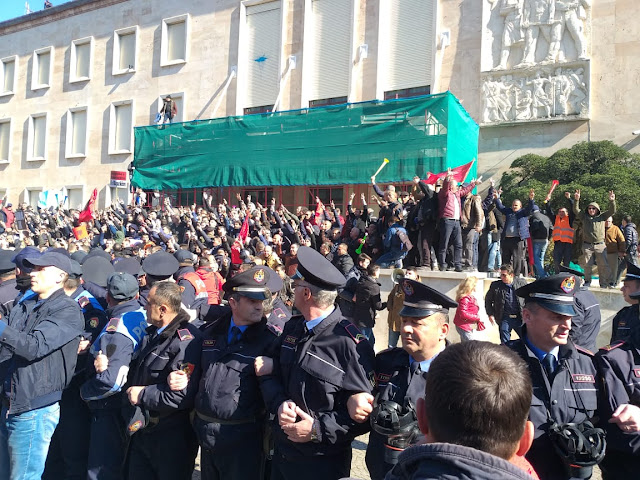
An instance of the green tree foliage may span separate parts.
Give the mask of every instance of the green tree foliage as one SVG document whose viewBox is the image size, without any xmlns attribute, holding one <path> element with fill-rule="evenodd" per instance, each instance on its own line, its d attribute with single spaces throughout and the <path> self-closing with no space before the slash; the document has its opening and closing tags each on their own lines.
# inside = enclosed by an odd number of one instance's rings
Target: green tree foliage
<svg viewBox="0 0 640 480">
<path fill-rule="evenodd" d="M 552 196 L 551 204 L 555 209 L 561 206 L 568 206 L 563 192 L 570 191 L 572 199 L 576 188 L 581 190 L 581 210 L 590 202 L 595 201 L 605 210 L 608 204 L 608 193 L 611 189 L 616 193 L 617 212 L 613 220 L 618 223 L 623 215 L 631 215 L 635 224 L 640 224 L 640 155 L 631 153 L 609 141 L 579 143 L 568 149 L 561 149 L 549 157 L 530 154 L 519 157 L 513 162 L 509 171 L 503 174 L 500 184 L 503 190 L 503 203 L 508 206 L 516 197 L 526 202 L 530 188 L 535 189 L 537 203 L 542 204 L 554 179 L 560 182 Z"/>
</svg>

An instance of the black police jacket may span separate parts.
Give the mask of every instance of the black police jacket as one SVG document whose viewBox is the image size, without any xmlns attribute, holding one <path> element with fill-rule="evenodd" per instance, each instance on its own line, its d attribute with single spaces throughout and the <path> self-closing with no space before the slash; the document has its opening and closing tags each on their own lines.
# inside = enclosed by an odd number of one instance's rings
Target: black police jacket
<svg viewBox="0 0 640 480">
<path fill-rule="evenodd" d="M 267 318 L 267 323 L 273 326 L 277 330 L 281 333 L 284 329 L 284 325 L 288 322 L 292 315 L 290 310 L 285 304 L 280 297 L 276 297 L 276 298 L 273 302 L 273 309 Z"/>
<path fill-rule="evenodd" d="M 156 334 L 157 327 L 151 325 L 147 329 L 147 335 L 143 337 L 140 348 L 131 367 L 131 374 L 128 384 L 132 386 L 145 386 L 139 398 L 139 405 L 147 410 L 151 417 L 158 417 L 163 419 L 179 411 L 191 410 L 197 389 L 200 376 L 200 362 L 202 335 L 198 329 L 189 323 L 189 315 L 182 309 L 176 317 L 160 334 Z M 187 387 L 180 391 L 170 391 L 167 380 L 170 373 L 176 370 L 185 371 L 190 377 Z"/>
<path fill-rule="evenodd" d="M 572 340 L 575 344 L 594 352 L 596 351 L 596 340 L 600 330 L 601 320 L 601 316 L 600 307 L 597 299 L 594 294 L 585 287 L 576 290 L 574 297 L 574 306 L 576 311 L 576 315 L 572 317 L 570 336 Z"/>
<path fill-rule="evenodd" d="M 63 391 L 71 381 L 76 365 L 78 344 L 84 328 L 84 320 L 79 306 L 60 289 L 46 299 L 40 301 L 34 292 L 28 292 L 13 308 L 7 322 L 0 321 L 0 378 L 2 391 L 6 379 L 10 379 L 10 388 L 8 392 L 10 403 L 9 414 L 22 413 L 52 404 L 60 400 Z"/>
<path fill-rule="evenodd" d="M 0 285 L 0 320 L 8 317 L 11 310 L 14 304 L 15 299 L 21 293 L 17 285 L 16 279 L 12 278 L 4 281 Z"/>
<path fill-rule="evenodd" d="M 108 320 L 106 313 L 96 298 L 89 292 L 80 286 L 69 296 L 77 302 L 82 311 L 84 319 L 84 331 L 81 338 L 92 342 L 96 339 L 98 335 L 106 325 Z M 85 370 L 88 356 L 88 349 L 79 355 L 75 371 L 77 375 Z"/>
<path fill-rule="evenodd" d="M 630 337 L 632 328 L 640 328 L 639 313 L 640 304 L 634 304 L 620 310 L 615 316 L 612 321 L 612 334 L 610 342 L 612 344 L 621 341 L 627 341 Z"/>
<path fill-rule="evenodd" d="M 264 317 L 259 323 L 248 326 L 239 341 L 232 344 L 228 344 L 228 334 L 232 314 L 229 312 L 206 327 L 203 332 L 201 362 L 202 374 L 195 401 L 196 416 L 194 420 L 194 426 L 201 445 L 209 449 L 224 449 L 241 448 L 248 435 L 256 435 L 261 430 L 265 414 L 265 407 L 261 391 L 261 384 L 270 377 L 256 377 L 254 363 L 257 356 L 275 357 L 279 346 L 278 337 L 279 331 L 267 323 Z"/>
<path fill-rule="evenodd" d="M 280 427 L 276 417 L 273 427 L 276 446 L 280 453 L 288 457 L 341 454 L 350 449 L 352 439 L 368 430 L 368 425 L 355 423 L 348 415 L 347 400 L 353 393 L 372 392 L 374 377 L 374 353 L 370 344 L 360 332 L 357 327 L 343 317 L 338 307 L 309 333 L 303 316 L 294 316 L 287 323 L 281 336 L 276 375 L 263 384 L 265 402 L 270 412 L 276 414 L 283 401 L 292 400 L 300 408 L 316 419 L 319 426 L 317 442 L 292 443 Z"/>
<path fill-rule="evenodd" d="M 640 406 L 640 350 L 627 342 L 616 342 L 618 343 L 601 348 L 595 356 L 595 360 L 602 386 L 600 393 L 600 426 L 607 431 L 607 459 L 615 456 L 615 462 L 607 463 L 607 471 L 613 469 L 622 473 L 636 472 L 640 471 L 640 433 L 626 433 L 617 424 L 608 422 L 614 412 L 620 405 L 629 404 Z M 614 478 L 626 478 L 622 475 Z"/>
<path fill-rule="evenodd" d="M 560 346 L 558 367 L 550 384 L 541 362 L 522 339 L 509 342 L 507 346 L 516 352 L 528 365 L 533 385 L 533 393 L 529 417 L 535 428 L 533 445 L 526 456 L 540 477 L 549 480 L 570 478 L 565 471 L 561 458 L 556 454 L 548 434 L 549 428 L 553 421 L 560 423 L 581 423 L 591 419 L 596 415 L 598 395 L 597 375 L 591 352 L 577 347 L 569 340 L 566 345 Z M 522 330 L 526 336 L 526 325 Z"/>
</svg>

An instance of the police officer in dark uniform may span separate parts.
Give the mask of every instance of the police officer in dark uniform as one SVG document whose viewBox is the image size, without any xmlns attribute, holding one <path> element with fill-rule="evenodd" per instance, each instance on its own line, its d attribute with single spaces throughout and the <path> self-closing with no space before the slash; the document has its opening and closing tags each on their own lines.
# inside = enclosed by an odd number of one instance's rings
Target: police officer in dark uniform
<svg viewBox="0 0 640 480">
<path fill-rule="evenodd" d="M 132 276 L 125 273 L 112 273 L 107 282 L 109 308 L 106 313 L 110 319 L 89 350 L 88 366 L 89 378 L 81 387 L 81 397 L 87 402 L 92 415 L 87 479 L 92 480 L 122 480 L 122 469 L 126 452 L 125 427 L 121 412 L 124 400 L 121 392 L 127 381 L 129 366 L 135 353 L 139 350 L 147 327 L 146 314 L 138 302 L 138 281 Z M 101 354 L 108 356 L 108 369 L 97 373 L 93 367 L 93 360 Z"/>
<path fill-rule="evenodd" d="M 590 292 L 584 281 L 584 273 L 580 271 L 561 265 L 559 271 L 575 275 L 579 285 L 574 294 L 574 307 L 576 314 L 571 321 L 571 326 L 570 337 L 573 343 L 593 352 L 597 350 L 596 341 L 600 330 L 601 320 L 601 316 L 600 307 L 597 299 L 594 294 Z"/>
<path fill-rule="evenodd" d="M 620 341 L 602 348 L 597 353 L 595 359 L 602 384 L 599 411 L 601 418 L 601 426 L 607 431 L 607 448 L 605 458 L 600 466 L 604 480 L 624 480 L 635 478 L 640 471 L 640 330 L 634 329 L 626 341 Z"/>
<path fill-rule="evenodd" d="M 323 256 L 309 247 L 300 247 L 298 254 L 299 265 L 293 278 L 295 287 L 295 305 L 302 315 L 293 317 L 286 323 L 280 342 L 276 374 L 262 386 L 268 410 L 276 415 L 273 425 L 275 444 L 275 451 L 271 478 L 275 480 L 299 479 L 301 474 L 307 479 L 331 480 L 349 476 L 352 456 L 351 441 L 369 428 L 366 424 L 359 424 L 349 417 L 347 402 L 352 394 L 364 392 L 371 393 L 374 376 L 374 352 L 368 341 L 352 323 L 343 317 L 339 309 L 334 305 L 337 295 L 336 289 L 345 283 L 344 276 Z"/>
<path fill-rule="evenodd" d="M 145 258 L 142 263 L 142 268 L 145 273 L 145 286 L 140 289 L 140 301 L 141 305 L 145 306 L 148 295 L 150 289 L 155 283 L 169 280 L 180 267 L 178 260 L 172 255 L 163 251 L 158 251 Z"/>
<path fill-rule="evenodd" d="M 592 353 L 575 345 L 570 338 L 571 317 L 575 315 L 573 294 L 578 286 L 578 277 L 565 273 L 541 279 L 519 288 L 515 293 L 524 299 L 523 318 L 523 338 L 506 344 L 527 362 L 533 383 L 533 394 L 529 417 L 535 428 L 535 437 L 531 448 L 526 456 L 540 477 L 549 480 L 590 477 L 590 467 L 602 459 L 596 456 L 603 453 L 603 444 L 596 445 L 592 452 L 596 458 L 591 459 L 580 449 L 574 457 L 568 456 L 562 458 L 557 449 L 566 448 L 564 434 L 570 429 L 575 437 L 579 434 L 566 425 L 572 424 L 576 427 L 589 429 L 589 423 L 596 413 L 597 399 L 596 371 L 592 359 Z M 595 441 L 603 436 L 593 431 L 590 437 Z M 584 450 L 592 445 L 585 439 L 583 443 Z M 572 465 L 576 468 L 571 470 L 568 465 Z"/>
<path fill-rule="evenodd" d="M 179 286 L 170 282 L 159 282 L 151 288 L 146 309 L 149 326 L 132 367 L 127 395 L 131 406 L 124 411 L 129 412 L 128 433 L 132 436 L 129 450 L 128 477 L 153 480 L 191 480 L 198 445 L 195 434 L 191 427 L 190 414 L 200 377 L 201 332 L 189 322 L 189 316 L 181 307 L 182 293 Z M 169 390 L 167 380 L 170 373 L 177 370 L 184 371 L 188 380 L 186 387 L 178 391 Z M 143 413 L 142 418 L 137 421 L 138 413 Z"/>
<path fill-rule="evenodd" d="M 187 250 L 181 249 L 174 254 L 179 263 L 179 267 L 173 276 L 177 283 L 183 290 L 183 302 L 186 307 L 193 310 L 199 311 L 202 306 L 208 304 L 208 295 L 205 284 L 195 272 L 194 266 L 194 254 Z"/>
<path fill-rule="evenodd" d="M 421 440 L 415 412 L 418 399 L 424 397 L 426 377 L 430 364 L 448 344 L 446 338 L 449 328 L 448 308 L 457 308 L 457 302 L 445 295 L 415 280 L 404 279 L 399 282 L 405 295 L 401 312 L 402 322 L 401 335 L 403 348 L 394 348 L 383 351 L 377 355 L 375 364 L 376 380 L 374 410 L 370 418 L 372 428 L 366 454 L 366 463 L 373 480 L 382 480 L 397 461 L 397 456 L 404 448 Z M 390 424 L 388 414 L 393 411 L 403 417 L 404 424 L 390 435 L 382 434 L 395 429 Z"/>
<path fill-rule="evenodd" d="M 620 290 L 623 294 L 624 300 L 631 305 L 621 309 L 612 320 L 612 334 L 610 343 L 613 344 L 620 340 L 626 340 L 630 337 L 632 329 L 636 328 L 640 326 L 639 315 L 639 305 L 640 301 L 631 297 L 629 295 L 640 290 L 640 267 L 631 263 L 627 263 L 627 272 Z"/>
<path fill-rule="evenodd" d="M 91 416 L 87 406 L 80 396 L 80 387 L 86 379 L 86 366 L 89 347 L 106 325 L 108 318 L 103 308 L 93 295 L 82 287 L 81 282 L 82 269 L 79 263 L 71 259 L 72 270 L 63 285 L 64 293 L 76 301 L 82 310 L 85 323 L 85 327 L 78 350 L 78 358 L 74 376 L 70 384 L 63 392 L 60 404 L 60 421 L 51 440 L 44 473 L 42 477 L 44 480 L 73 479 L 86 479 L 87 461 L 89 451 L 90 423 Z"/>
<path fill-rule="evenodd" d="M 110 275 L 115 271 L 113 266 L 109 260 L 98 254 L 88 254 L 83 260 L 82 266 L 83 288 L 92 294 L 105 309 L 108 307 L 107 296 L 107 281 Z"/>
<path fill-rule="evenodd" d="M 20 294 L 16 281 L 16 274 L 15 270 L 16 266 L 11 259 L 15 256 L 16 252 L 9 250 L 0 250 L 0 319 L 3 318 L 8 317 L 16 297 Z"/>
</svg>

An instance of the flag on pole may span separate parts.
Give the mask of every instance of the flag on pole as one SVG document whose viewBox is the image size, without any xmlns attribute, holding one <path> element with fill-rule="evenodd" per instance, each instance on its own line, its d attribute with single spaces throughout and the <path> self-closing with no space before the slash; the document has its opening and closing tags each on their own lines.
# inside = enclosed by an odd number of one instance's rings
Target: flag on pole
<svg viewBox="0 0 640 480">
<path fill-rule="evenodd" d="M 467 176 L 469 171 L 475 162 L 477 160 L 473 159 L 472 161 L 466 164 L 453 168 L 451 171 L 454 181 L 460 183 L 464 182 L 464 181 Z M 446 171 L 437 174 L 433 174 L 429 171 L 427 178 L 423 180 L 425 184 L 435 185 L 438 180 L 446 177 L 448 172 Z"/>
<path fill-rule="evenodd" d="M 242 260 L 240 256 L 240 252 L 244 246 L 245 241 L 248 236 L 249 232 L 249 213 L 247 210 L 246 215 L 239 233 L 238 238 L 234 243 L 231 249 L 231 260 L 232 264 L 238 265 L 242 263 Z"/>
<path fill-rule="evenodd" d="M 93 214 L 95 206 L 95 202 L 97 197 L 97 189 L 94 189 L 92 194 L 85 208 L 79 215 L 79 222 L 81 223 L 90 221 L 94 218 Z"/>
</svg>

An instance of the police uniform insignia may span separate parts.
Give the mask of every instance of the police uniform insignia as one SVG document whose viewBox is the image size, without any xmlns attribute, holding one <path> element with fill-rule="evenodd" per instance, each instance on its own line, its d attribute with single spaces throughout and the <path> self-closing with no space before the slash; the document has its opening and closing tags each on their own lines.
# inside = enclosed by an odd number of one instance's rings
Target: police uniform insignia
<svg viewBox="0 0 640 480">
<path fill-rule="evenodd" d="M 193 336 L 188 329 L 181 329 L 177 331 L 180 341 L 184 341 L 191 340 L 194 338 Z"/>
<path fill-rule="evenodd" d="M 405 294 L 411 296 L 412 294 L 413 296 L 414 290 L 412 286 L 409 282 L 405 281 L 403 283 L 403 290 Z"/>
<path fill-rule="evenodd" d="M 633 370 L 635 377 L 640 377 L 640 369 L 633 369 Z"/>
<path fill-rule="evenodd" d="M 277 308 L 272 312 L 279 318 L 286 318 L 286 314 L 284 313 L 282 309 L 278 308 Z"/>
<path fill-rule="evenodd" d="M 595 383 L 595 380 L 594 375 L 586 374 L 572 374 L 572 380 L 577 383 Z"/>
<path fill-rule="evenodd" d="M 625 343 L 624 341 L 620 341 L 620 342 L 612 344 L 611 344 L 601 347 L 601 350 L 610 351 L 621 346 Z"/>
<path fill-rule="evenodd" d="M 121 319 L 113 317 L 115 318 L 111 318 L 106 328 L 106 332 L 116 332 L 120 320 Z"/>
<path fill-rule="evenodd" d="M 185 288 L 184 286 L 180 286 L 181 293 L 184 293 L 185 289 Z"/>
<path fill-rule="evenodd" d="M 257 283 L 261 283 L 263 282 L 265 278 L 265 274 L 263 269 L 259 269 L 254 273 L 253 278 Z"/>
<path fill-rule="evenodd" d="M 85 296 L 81 296 L 78 300 L 78 304 L 82 307 L 80 308 L 84 308 L 90 304 L 90 300 Z"/>
<path fill-rule="evenodd" d="M 569 293 L 573 291 L 575 286 L 575 277 L 573 276 L 569 276 L 563 280 L 560 286 L 560 287 L 565 293 Z"/>
<path fill-rule="evenodd" d="M 273 333 L 277 336 L 280 336 L 282 333 L 283 332 L 281 327 L 277 325 L 267 323 L 267 329 Z"/>
<path fill-rule="evenodd" d="M 364 340 L 366 340 L 366 338 L 357 327 L 353 324 L 349 322 L 348 325 L 343 325 L 345 329 L 351 338 L 358 344 Z"/>
<path fill-rule="evenodd" d="M 214 347 L 216 343 L 216 340 L 214 339 L 206 339 L 204 340 L 203 341 L 203 347 Z"/>
<path fill-rule="evenodd" d="M 143 422 L 140 420 L 138 420 L 134 422 L 128 427 L 129 434 L 130 433 L 132 434 L 138 431 L 143 426 Z"/>
<path fill-rule="evenodd" d="M 91 328 L 95 328 L 97 327 L 99 323 L 99 319 L 97 317 L 93 317 L 89 319 L 89 324 Z"/>
<path fill-rule="evenodd" d="M 378 383 L 387 383 L 391 379 L 391 375 L 389 374 L 382 373 L 378 373 L 376 377 Z"/>
<path fill-rule="evenodd" d="M 620 322 L 619 320 L 618 327 L 626 327 L 626 320 L 621 320 Z"/>
<path fill-rule="evenodd" d="M 178 369 L 182 371 L 188 375 L 186 376 L 190 376 L 193 372 L 195 368 L 195 365 L 191 363 L 187 362 L 180 362 L 178 365 Z"/>
<path fill-rule="evenodd" d="M 295 345 L 298 339 L 295 337 L 291 335 L 289 335 L 284 339 L 284 343 L 286 343 L 290 345 Z"/>
</svg>

